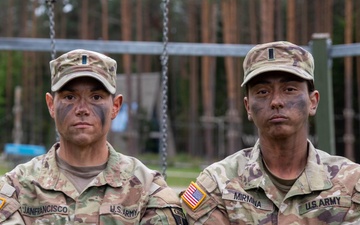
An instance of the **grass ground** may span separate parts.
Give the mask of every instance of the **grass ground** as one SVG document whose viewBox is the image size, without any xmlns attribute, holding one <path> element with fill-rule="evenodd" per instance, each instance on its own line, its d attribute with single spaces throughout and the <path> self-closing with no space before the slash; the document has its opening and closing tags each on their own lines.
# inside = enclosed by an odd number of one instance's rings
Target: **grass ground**
<svg viewBox="0 0 360 225">
<path fill-rule="evenodd" d="M 167 159 L 167 166 L 165 172 L 166 176 L 166 180 L 169 186 L 174 187 L 187 187 L 191 181 L 195 181 L 196 178 L 199 174 L 204 166 L 202 160 L 188 155 L 184 155 L 180 154 L 175 157 Z M 142 162 L 152 169 L 155 169 L 161 173 L 163 172 L 163 168 L 159 159 L 159 155 L 155 154 L 144 154 L 138 157 Z"/>
<path fill-rule="evenodd" d="M 187 187 L 190 183 L 191 181 L 195 181 L 196 177 L 200 174 L 200 169 L 196 168 L 190 168 L 172 167 L 168 167 L 165 172 L 166 174 L 166 180 L 169 186 L 174 187 Z M 162 172 L 159 168 L 153 167 L 150 166 L 150 168 L 158 170 L 160 172 Z"/>
<path fill-rule="evenodd" d="M 5 166 L 4 165 L 0 165 L 0 176 L 6 173 L 6 171 L 7 173 L 9 169 Z"/>
</svg>

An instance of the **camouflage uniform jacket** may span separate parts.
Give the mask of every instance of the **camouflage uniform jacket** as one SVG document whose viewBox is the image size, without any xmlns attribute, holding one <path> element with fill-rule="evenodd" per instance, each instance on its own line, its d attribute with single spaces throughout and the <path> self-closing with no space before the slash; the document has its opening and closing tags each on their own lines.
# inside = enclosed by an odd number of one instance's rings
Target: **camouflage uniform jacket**
<svg viewBox="0 0 360 225">
<path fill-rule="evenodd" d="M 54 225 L 77 224 L 121 225 L 132 224 L 186 224 L 178 196 L 172 189 L 168 187 L 165 181 L 159 173 L 149 169 L 138 160 L 116 152 L 109 143 L 109 158 L 106 169 L 97 176 L 85 189 L 82 193 L 78 193 L 72 183 L 60 172 L 56 162 L 56 150 L 60 144 L 55 144 L 47 154 L 37 157 L 26 163 L 20 165 L 5 175 L 6 181 L 16 189 L 16 196 L 21 206 L 21 216 L 27 224 L 49 224 Z"/>
<path fill-rule="evenodd" d="M 210 224 L 219 225 L 223 224 L 270 225 L 276 224 L 283 225 L 297 225 L 304 224 L 319 225 L 324 224 L 328 225 L 343 224 L 360 224 L 360 166 L 343 157 L 330 155 L 323 151 L 315 149 L 312 144 L 308 142 L 309 150 L 306 168 L 283 199 L 264 170 L 258 141 L 254 147 L 245 149 L 209 166 L 198 176 L 192 192 L 190 186 L 185 193 L 190 193 L 194 200 L 193 204 L 189 204 L 184 199 L 182 205 L 186 212 L 189 224 Z"/>
</svg>

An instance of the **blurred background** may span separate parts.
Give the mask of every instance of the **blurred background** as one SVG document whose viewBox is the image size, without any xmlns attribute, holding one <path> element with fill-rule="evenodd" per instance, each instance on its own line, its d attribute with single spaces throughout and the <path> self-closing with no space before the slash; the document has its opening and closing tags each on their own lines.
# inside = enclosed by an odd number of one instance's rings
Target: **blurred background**
<svg viewBox="0 0 360 225">
<path fill-rule="evenodd" d="M 45 102 L 45 93 L 50 90 L 50 79 L 49 62 L 52 58 L 50 34 L 54 35 L 56 49 L 56 40 L 141 42 L 163 44 L 166 36 L 169 43 L 222 44 L 245 45 L 247 50 L 254 44 L 285 39 L 301 46 L 309 46 L 315 33 L 328 34 L 331 46 L 360 43 L 360 1 L 352 0 L 171 0 L 166 4 L 160 0 L 58 0 L 54 1 L 36 0 L 1 0 L 0 41 L 9 43 L 17 38 L 26 38 L 28 45 L 36 45 L 38 39 L 47 40 L 50 48 L 34 51 L 15 49 L 16 44 L 3 46 L 0 52 L 0 151 L 4 152 L 7 145 L 13 143 L 45 147 L 45 152 L 57 140 L 54 124 L 48 113 Z M 190 168 L 192 179 L 203 166 L 232 154 L 242 148 L 252 146 L 256 140 L 256 129 L 247 119 L 243 104 L 243 91 L 240 86 L 243 78 L 242 63 L 244 57 L 186 54 L 180 55 L 172 54 L 167 63 L 167 130 L 166 165 L 161 166 Z M 164 132 L 161 128 L 162 112 L 161 104 L 164 87 L 162 83 L 162 64 L 160 54 L 118 54 L 102 51 L 118 61 L 118 92 L 124 95 L 125 105 L 114 122 L 108 139 L 119 152 L 138 157 L 157 168 L 163 156 L 160 141 Z M 360 56 L 330 58 L 332 89 L 334 135 L 331 139 L 335 144 L 335 154 L 344 155 L 360 163 L 359 143 L 360 127 L 359 115 L 360 99 Z M 311 119 L 310 136 L 316 146 L 317 134 L 322 128 L 314 128 L 315 122 Z M 164 11 L 166 15 L 168 31 L 164 33 Z M 94 49 L 101 49 L 100 45 L 94 44 Z M 57 50 L 56 57 L 64 52 Z"/>
</svg>

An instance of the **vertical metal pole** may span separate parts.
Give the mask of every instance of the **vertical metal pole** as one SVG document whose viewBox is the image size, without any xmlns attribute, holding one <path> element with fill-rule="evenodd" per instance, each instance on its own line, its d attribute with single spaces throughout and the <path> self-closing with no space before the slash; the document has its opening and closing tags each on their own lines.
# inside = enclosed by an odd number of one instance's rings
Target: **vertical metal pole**
<svg viewBox="0 0 360 225">
<path fill-rule="evenodd" d="M 344 101 L 345 103 L 345 107 L 343 111 L 344 119 L 344 133 L 343 137 L 344 143 L 344 156 L 348 158 L 353 161 L 355 161 L 354 144 L 355 143 L 354 128 L 353 130 L 355 112 L 353 108 L 353 58 L 351 57 L 344 57 L 344 88 L 345 96 Z M 352 0 L 347 0 L 345 4 L 345 32 L 344 36 L 345 40 L 345 44 L 351 44 L 353 39 L 353 25 Z"/>
<path fill-rule="evenodd" d="M 320 92 L 320 100 L 319 104 L 315 118 L 316 129 L 316 133 L 318 141 L 316 147 L 327 152 L 331 154 L 336 154 L 335 140 L 334 123 L 333 91 L 332 84 L 332 76 L 331 71 L 332 59 L 330 58 L 329 51 L 331 44 L 331 42 L 329 34 L 318 33 L 312 35 L 311 50 L 314 57 L 315 69 L 315 85 L 316 89 Z"/>
</svg>

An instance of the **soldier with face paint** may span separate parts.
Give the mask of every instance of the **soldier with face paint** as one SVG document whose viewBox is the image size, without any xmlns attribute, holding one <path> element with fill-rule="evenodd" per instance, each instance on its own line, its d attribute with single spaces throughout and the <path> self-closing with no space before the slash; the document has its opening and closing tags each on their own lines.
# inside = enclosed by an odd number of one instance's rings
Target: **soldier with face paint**
<svg viewBox="0 0 360 225">
<path fill-rule="evenodd" d="M 102 54 L 96 52 L 79 49 L 67 53 L 50 62 L 51 76 L 51 93 L 46 93 L 46 101 L 50 115 L 54 120 L 59 136 L 59 142 L 55 143 L 47 154 L 37 157 L 26 163 L 18 166 L 2 178 L 7 182 L 15 197 L 20 204 L 20 209 L 17 215 L 27 224 L 97 224 L 101 225 L 116 224 L 122 225 L 129 224 L 187 224 L 178 196 L 167 184 L 162 176 L 156 171 L 150 169 L 135 158 L 124 155 L 114 150 L 107 140 L 107 135 L 110 129 L 111 121 L 117 116 L 123 101 L 122 95 L 116 95 L 116 61 Z"/>
<path fill-rule="evenodd" d="M 219 225 L 224 224 L 282 225 L 325 224 L 335 225 L 340 224 L 360 224 L 360 165 L 340 156 L 333 156 L 315 148 L 308 138 L 308 118 L 315 115 L 321 94 L 314 88 L 314 61 L 312 55 L 304 49 L 292 43 L 282 41 L 262 44 L 256 46 L 249 51 L 243 62 L 244 78 L 242 85 L 245 89 L 244 105 L 248 115 L 248 119 L 256 125 L 259 138 L 253 147 L 244 149 L 226 158 L 207 167 L 203 171 L 181 196 L 183 208 L 185 209 L 189 224 Z"/>
</svg>

